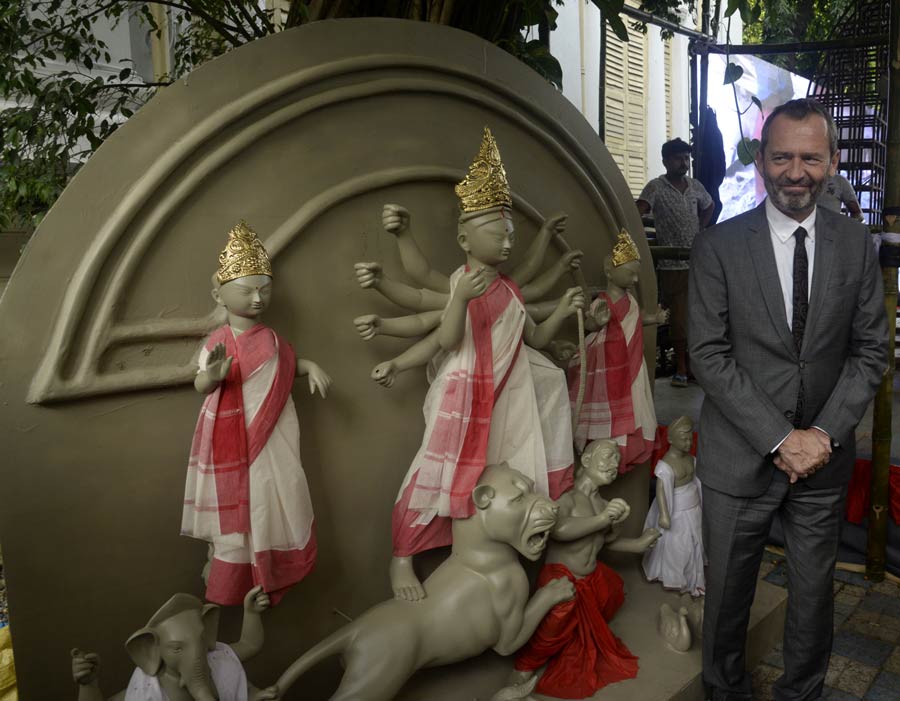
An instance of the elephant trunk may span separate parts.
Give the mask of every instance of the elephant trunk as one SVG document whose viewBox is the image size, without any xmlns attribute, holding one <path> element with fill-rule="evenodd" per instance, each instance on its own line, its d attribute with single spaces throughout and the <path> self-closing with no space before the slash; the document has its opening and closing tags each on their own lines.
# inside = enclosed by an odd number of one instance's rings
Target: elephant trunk
<svg viewBox="0 0 900 701">
<path fill-rule="evenodd" d="M 210 671 L 205 653 L 197 659 L 193 664 L 188 674 L 183 677 L 184 686 L 194 701 L 218 701 L 218 693 L 212 681 Z"/>
</svg>

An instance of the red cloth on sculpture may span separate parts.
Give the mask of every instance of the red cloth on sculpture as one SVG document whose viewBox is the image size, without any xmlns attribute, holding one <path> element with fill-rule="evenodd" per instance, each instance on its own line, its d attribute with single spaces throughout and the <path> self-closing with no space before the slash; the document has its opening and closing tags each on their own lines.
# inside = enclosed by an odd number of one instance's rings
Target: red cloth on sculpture
<svg viewBox="0 0 900 701">
<path fill-rule="evenodd" d="M 207 504 L 186 503 L 189 507 L 216 511 L 219 519 L 219 534 L 245 533 L 250 531 L 250 493 L 248 469 L 270 437 L 290 394 L 295 372 L 295 358 L 292 346 L 282 339 L 277 342 L 275 332 L 262 324 L 258 324 L 236 337 L 228 324 L 216 329 L 205 344 L 208 352 L 221 342 L 225 347 L 226 357 L 233 357 L 229 373 L 216 391 L 207 395 L 197 423 L 192 444 L 190 464 L 212 473 L 215 478 L 215 500 Z M 269 395 L 249 426 L 245 425 L 242 391 L 242 378 L 250 376 L 276 352 L 278 356 L 278 370 Z"/>
<path fill-rule="evenodd" d="M 636 300 L 629 292 L 614 303 L 606 292 L 601 292 L 590 308 L 593 313 L 599 304 L 605 303 L 610 311 L 610 318 L 605 327 L 586 336 L 585 361 L 587 366 L 583 400 L 574 431 L 575 446 L 581 451 L 590 440 L 611 438 L 619 442 L 621 453 L 619 472 L 624 473 L 651 457 L 656 420 L 652 407 L 649 379 L 644 362 L 643 330 L 641 312 Z M 570 403 L 574 412 L 580 385 L 581 358 L 577 354 L 569 363 L 568 376 Z"/>
<path fill-rule="evenodd" d="M 538 586 L 544 586 L 551 580 L 566 577 L 575 584 L 576 594 L 573 600 L 556 605 L 545 617 L 530 640 L 517 654 L 515 664 L 516 670 L 531 671 L 547 665 L 535 689 L 538 693 L 560 698 L 579 699 L 590 697 L 599 689 L 609 684 L 636 677 L 638 670 L 638 658 L 631 654 L 623 642 L 612 633 L 607 624 L 624 602 L 623 580 L 611 568 L 598 561 L 595 571 L 585 577 L 577 578 L 563 565 L 556 563 L 546 564 L 539 573 Z"/>
<path fill-rule="evenodd" d="M 453 477 L 450 499 L 452 517 L 467 517 L 475 513 L 471 495 L 485 467 L 493 407 L 497 397 L 502 393 L 522 346 L 522 340 L 520 336 L 510 367 L 502 378 L 495 378 L 493 372 L 492 327 L 509 305 L 512 297 L 517 297 L 520 303 L 524 303 L 519 287 L 504 275 L 500 274 L 482 295 L 468 302 L 467 313 L 472 330 L 476 353 L 472 384 L 472 397 L 469 420 Z M 439 434 L 436 430 L 433 439 Z"/>
</svg>

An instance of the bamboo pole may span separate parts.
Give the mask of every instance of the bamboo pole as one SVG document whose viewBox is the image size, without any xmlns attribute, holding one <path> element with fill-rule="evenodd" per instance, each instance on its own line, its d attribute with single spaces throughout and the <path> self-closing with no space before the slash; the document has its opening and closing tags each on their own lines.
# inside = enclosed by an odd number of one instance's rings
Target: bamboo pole
<svg viewBox="0 0 900 701">
<path fill-rule="evenodd" d="M 158 33 L 153 31 L 150 36 L 150 44 L 154 78 L 154 82 L 161 82 L 170 80 L 171 68 L 170 39 L 169 30 L 169 10 L 167 6 L 156 3 L 151 3 L 149 8 L 152 16 L 159 29 Z"/>
<path fill-rule="evenodd" d="M 889 481 L 895 344 L 898 288 L 897 277 L 900 260 L 900 42 L 900 0 L 891 0 L 888 109 L 887 116 L 887 162 L 883 217 L 884 231 L 880 254 L 880 260 L 884 282 L 885 304 L 890 328 L 889 341 L 889 363 L 875 399 L 873 423 L 873 458 L 867 540 L 866 577 L 874 581 L 883 581 L 885 576 L 889 494 Z"/>
</svg>

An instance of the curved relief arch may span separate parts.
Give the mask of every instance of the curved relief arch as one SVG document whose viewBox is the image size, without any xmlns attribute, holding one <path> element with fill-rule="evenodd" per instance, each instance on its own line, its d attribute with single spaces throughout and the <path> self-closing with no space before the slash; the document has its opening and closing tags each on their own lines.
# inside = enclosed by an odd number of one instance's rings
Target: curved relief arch
<svg viewBox="0 0 900 701">
<path fill-rule="evenodd" d="M 618 171 L 603 170 L 587 150 L 538 103 L 509 86 L 470 69 L 419 56 L 366 55 L 294 70 L 263 83 L 201 119 L 191 130 L 172 143 L 137 178 L 98 231 L 72 277 L 48 345 L 32 383 L 28 401 L 42 403 L 106 393 L 180 384 L 190 380 L 190 355 L 168 365 L 133 368 L 125 372 L 109 372 L 100 367 L 105 351 L 117 345 L 163 339 L 203 337 L 217 322 L 215 312 L 200 316 L 123 321 L 116 318 L 118 303 L 136 273 L 145 254 L 173 215 L 226 164 L 240 159 L 275 130 L 296 124 L 313 114 L 356 101 L 387 99 L 401 95 L 438 96 L 463 103 L 467 109 L 494 116 L 522 131 L 552 157 L 559 160 L 594 206 L 598 228 L 614 231 L 629 223 L 629 216 L 609 177 L 622 179 Z M 302 234 L 306 226 L 330 208 L 367 191 L 416 180 L 453 182 L 462 176 L 460 168 L 442 164 L 425 164 L 367 172 L 320 192 L 279 225 L 266 242 L 273 258 Z M 127 138 L 128 131 L 137 131 L 138 123 L 129 123 L 113 138 Z M 103 149 L 88 166 L 103 167 Z M 535 207 L 525 207 L 533 221 L 540 221 Z M 108 273 L 100 287 L 103 269 Z M 527 204 L 519 195 L 517 205 Z"/>
</svg>

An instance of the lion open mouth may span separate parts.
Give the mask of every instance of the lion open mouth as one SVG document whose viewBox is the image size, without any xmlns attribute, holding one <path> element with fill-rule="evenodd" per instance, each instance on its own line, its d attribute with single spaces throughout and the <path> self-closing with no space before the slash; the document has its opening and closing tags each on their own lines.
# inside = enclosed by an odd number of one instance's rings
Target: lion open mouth
<svg viewBox="0 0 900 701">
<path fill-rule="evenodd" d="M 525 539 L 526 555 L 538 557 L 543 553 L 550 535 L 550 531 L 553 525 L 552 521 L 545 521 L 540 524 L 536 524 Z"/>
</svg>

